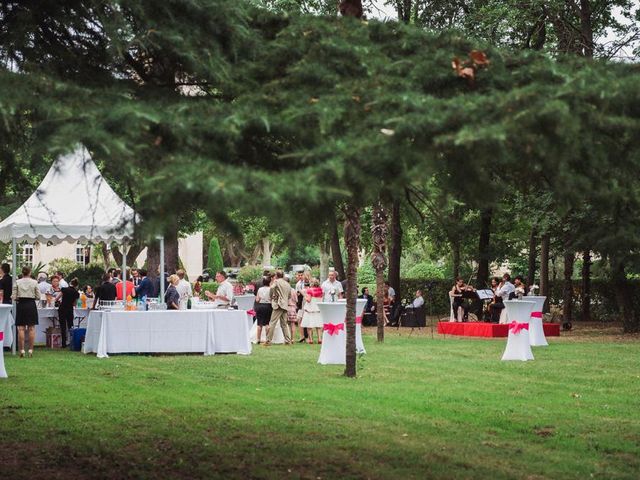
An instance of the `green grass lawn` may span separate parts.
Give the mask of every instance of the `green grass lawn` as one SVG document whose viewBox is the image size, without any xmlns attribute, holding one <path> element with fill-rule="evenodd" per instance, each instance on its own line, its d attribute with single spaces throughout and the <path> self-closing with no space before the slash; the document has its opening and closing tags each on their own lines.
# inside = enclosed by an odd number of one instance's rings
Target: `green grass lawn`
<svg viewBox="0 0 640 480">
<path fill-rule="evenodd" d="M 364 338 L 368 354 L 359 361 L 359 378 L 342 378 L 342 367 L 316 365 L 319 346 L 255 348 L 252 356 L 116 356 L 103 360 L 73 352 L 38 350 L 31 360 L 4 355 L 10 378 L 0 382 L 0 478 L 308 478 L 312 479 L 349 478 L 640 478 L 640 344 L 636 342 L 615 343 L 596 339 L 551 339 L 550 347 L 534 349 L 535 362 L 499 362 L 506 341 L 390 335 L 382 346 L 370 334 Z"/>
</svg>

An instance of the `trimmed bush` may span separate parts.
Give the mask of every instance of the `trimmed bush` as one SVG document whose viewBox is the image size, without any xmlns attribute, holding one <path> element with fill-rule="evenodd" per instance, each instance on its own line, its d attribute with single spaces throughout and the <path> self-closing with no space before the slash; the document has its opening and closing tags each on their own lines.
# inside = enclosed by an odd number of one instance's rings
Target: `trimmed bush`
<svg viewBox="0 0 640 480">
<path fill-rule="evenodd" d="M 218 239 L 215 237 L 211 239 L 209 246 L 208 255 L 207 266 L 212 277 L 216 274 L 214 273 L 222 270 L 224 266 L 223 263 L 223 259 L 220 246 Z"/>
</svg>

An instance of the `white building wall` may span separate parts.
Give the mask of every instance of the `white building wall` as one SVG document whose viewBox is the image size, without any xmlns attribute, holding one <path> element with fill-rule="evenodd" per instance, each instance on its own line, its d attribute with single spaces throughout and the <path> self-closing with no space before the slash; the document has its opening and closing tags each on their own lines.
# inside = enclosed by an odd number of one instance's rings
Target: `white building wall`
<svg viewBox="0 0 640 480">
<path fill-rule="evenodd" d="M 39 243 L 34 244 L 33 257 L 33 264 L 35 265 L 41 262 L 45 264 L 48 269 L 48 264 L 55 259 L 62 258 L 67 258 L 75 261 L 77 243 L 65 242 L 55 245 L 47 246 L 46 244 L 37 242 Z"/>
</svg>

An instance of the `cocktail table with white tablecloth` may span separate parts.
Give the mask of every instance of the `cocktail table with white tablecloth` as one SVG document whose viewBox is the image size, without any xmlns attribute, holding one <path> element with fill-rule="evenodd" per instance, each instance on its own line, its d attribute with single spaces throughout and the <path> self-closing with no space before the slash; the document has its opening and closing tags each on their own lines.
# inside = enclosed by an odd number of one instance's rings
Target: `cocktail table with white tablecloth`
<svg viewBox="0 0 640 480">
<path fill-rule="evenodd" d="M 246 311 L 236 310 L 159 310 L 142 312 L 138 311 L 96 311 L 91 312 L 89 316 L 84 348 L 84 353 L 96 352 L 99 358 L 107 358 L 109 353 L 203 353 L 208 356 L 217 353 L 226 353 L 251 354 L 251 348 Z"/>
<path fill-rule="evenodd" d="M 526 361 L 534 359 L 531 349 L 529 337 L 529 320 L 537 302 L 518 300 L 507 300 L 503 302 L 508 312 L 508 316 L 512 321 L 509 325 L 509 332 L 507 340 L 507 344 L 501 360 L 517 360 Z"/>
<path fill-rule="evenodd" d="M 5 347 L 10 347 L 13 342 L 13 330 L 14 320 L 12 310 L 13 306 L 10 304 L 0 304 L 0 332 L 2 332 L 4 338 L 3 342 L 0 342 L 1 347 L 3 343 Z"/>
<path fill-rule="evenodd" d="M 7 374 L 4 365 L 4 347 L 10 347 L 13 341 L 13 336 L 12 327 L 13 325 L 12 304 L 0 304 L 0 378 L 7 378 Z"/>
</svg>

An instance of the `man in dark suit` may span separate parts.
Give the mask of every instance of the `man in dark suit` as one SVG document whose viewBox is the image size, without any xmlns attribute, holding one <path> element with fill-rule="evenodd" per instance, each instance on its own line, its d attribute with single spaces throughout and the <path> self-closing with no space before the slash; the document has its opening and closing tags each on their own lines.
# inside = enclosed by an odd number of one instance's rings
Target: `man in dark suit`
<svg viewBox="0 0 640 480">
<path fill-rule="evenodd" d="M 149 297 L 153 297 L 154 290 L 154 286 L 152 281 L 147 276 L 147 271 L 144 269 L 140 269 L 139 272 L 141 279 L 139 284 L 135 290 L 135 294 L 139 301 L 145 301 Z"/>
<path fill-rule="evenodd" d="M 363 313 L 363 326 L 371 326 L 376 324 L 376 307 L 373 298 L 369 293 L 368 287 L 363 287 L 359 298 L 368 300 L 364 308 Z"/>
<path fill-rule="evenodd" d="M 117 295 L 116 286 L 112 283 L 112 279 L 110 273 L 105 273 L 102 278 L 103 283 L 95 290 L 95 295 L 93 304 L 92 309 L 95 309 L 98 304 L 99 300 L 108 301 L 115 301 Z"/>
</svg>

